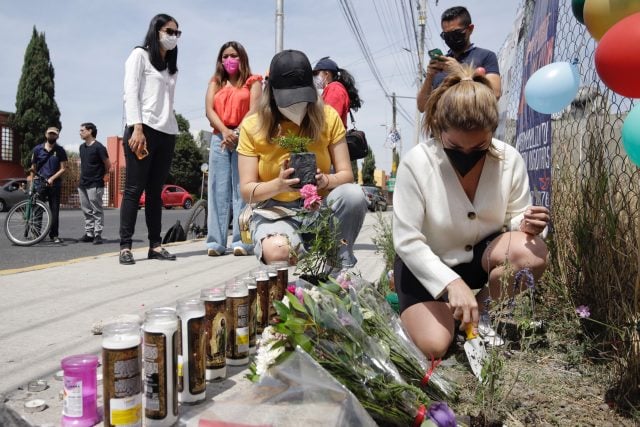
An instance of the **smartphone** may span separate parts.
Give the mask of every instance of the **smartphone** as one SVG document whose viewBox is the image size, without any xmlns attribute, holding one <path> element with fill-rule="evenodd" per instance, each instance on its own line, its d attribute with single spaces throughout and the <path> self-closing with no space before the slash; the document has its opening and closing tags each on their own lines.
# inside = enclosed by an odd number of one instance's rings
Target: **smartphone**
<svg viewBox="0 0 640 427">
<path fill-rule="evenodd" d="M 437 48 L 436 48 L 428 51 L 428 54 L 431 59 L 439 60 L 443 60 L 439 57 L 442 56 L 443 56 L 443 54 L 441 50 Z"/>
</svg>

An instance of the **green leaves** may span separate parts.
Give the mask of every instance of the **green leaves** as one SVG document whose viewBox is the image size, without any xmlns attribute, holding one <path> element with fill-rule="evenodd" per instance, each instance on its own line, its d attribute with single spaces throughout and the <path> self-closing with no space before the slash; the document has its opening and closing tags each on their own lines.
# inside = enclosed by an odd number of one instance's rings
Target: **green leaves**
<svg viewBox="0 0 640 427">
<path fill-rule="evenodd" d="M 306 152 L 308 145 L 312 143 L 312 139 L 310 138 L 294 134 L 294 133 L 289 130 L 286 135 L 281 136 L 273 138 L 272 141 L 274 142 L 291 153 L 299 153 Z"/>
</svg>

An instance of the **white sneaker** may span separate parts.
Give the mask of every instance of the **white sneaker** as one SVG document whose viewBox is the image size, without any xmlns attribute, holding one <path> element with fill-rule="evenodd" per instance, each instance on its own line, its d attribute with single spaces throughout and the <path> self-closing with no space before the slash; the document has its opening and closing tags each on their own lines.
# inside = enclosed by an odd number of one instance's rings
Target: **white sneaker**
<svg viewBox="0 0 640 427">
<path fill-rule="evenodd" d="M 504 339 L 492 328 L 490 318 L 488 314 L 481 314 L 478 326 L 478 333 L 483 339 L 486 344 L 490 346 L 500 346 L 504 345 Z"/>
</svg>

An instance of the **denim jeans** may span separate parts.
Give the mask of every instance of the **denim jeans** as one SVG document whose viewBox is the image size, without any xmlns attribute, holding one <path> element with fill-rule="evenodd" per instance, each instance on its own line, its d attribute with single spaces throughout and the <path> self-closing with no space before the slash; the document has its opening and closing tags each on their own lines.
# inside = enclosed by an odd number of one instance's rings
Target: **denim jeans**
<svg viewBox="0 0 640 427">
<path fill-rule="evenodd" d="M 149 155 L 140 161 L 130 148 L 128 142 L 133 131 L 133 127 L 126 127 L 124 134 L 123 143 L 126 165 L 126 172 L 124 193 L 120 209 L 120 249 L 132 249 L 132 237 L 134 233 L 141 194 L 145 190 L 145 218 L 148 231 L 149 247 L 153 248 L 161 246 L 162 212 L 161 192 L 169 173 L 174 153 L 176 135 L 165 134 L 143 124 L 143 131 L 146 139 Z"/>
<path fill-rule="evenodd" d="M 208 234 L 206 240 L 207 248 L 224 253 L 227 246 L 227 238 L 230 213 L 232 213 L 232 239 L 231 248 L 241 247 L 250 253 L 253 249 L 253 245 L 242 244 L 238 222 L 238 217 L 245 204 L 240 193 L 238 165 L 238 156 L 236 150 L 230 151 L 221 147 L 222 134 L 212 134 L 209 157 L 208 194 Z"/>
</svg>

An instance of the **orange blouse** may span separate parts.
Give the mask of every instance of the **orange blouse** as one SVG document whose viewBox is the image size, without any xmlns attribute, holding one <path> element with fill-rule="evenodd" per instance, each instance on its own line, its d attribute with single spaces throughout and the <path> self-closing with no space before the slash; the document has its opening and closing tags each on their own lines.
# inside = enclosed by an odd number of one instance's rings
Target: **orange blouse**
<svg viewBox="0 0 640 427">
<path fill-rule="evenodd" d="M 262 81 L 264 79 L 259 75 L 251 75 L 242 87 L 237 87 L 226 85 L 217 92 L 214 96 L 214 102 L 213 109 L 227 128 L 235 128 L 239 126 L 242 120 L 249 110 L 250 106 L 250 89 L 253 83 Z"/>
</svg>

